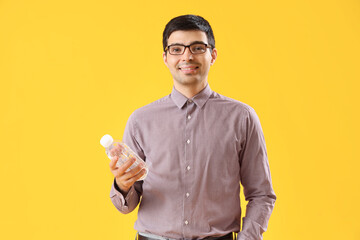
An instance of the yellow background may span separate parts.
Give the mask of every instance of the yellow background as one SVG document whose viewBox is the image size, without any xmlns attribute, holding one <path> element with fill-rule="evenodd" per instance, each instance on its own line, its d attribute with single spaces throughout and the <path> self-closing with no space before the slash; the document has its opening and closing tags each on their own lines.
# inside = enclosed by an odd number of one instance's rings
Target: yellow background
<svg viewBox="0 0 360 240">
<path fill-rule="evenodd" d="M 170 93 L 172 86 L 172 78 L 162 59 L 162 32 L 166 23 L 173 17 L 189 13 L 204 16 L 213 27 L 219 57 L 210 71 L 209 84 L 214 91 L 249 104 L 255 109 L 261 121 L 266 141 L 274 188 L 278 198 L 264 240 L 360 239 L 359 122 L 360 4 L 358 0 L 338 0 L 316 1 L 305 0 L 241 1 L 117 1 L 113 0 L 93 1 L 0 0 L 0 129 L 1 133 L 0 172 L 0 239 L 133 239 L 135 232 L 132 228 L 137 214 L 121 215 L 112 205 L 109 194 L 112 178 L 104 150 L 98 141 L 105 132 L 121 138 L 128 116 L 136 109 Z"/>
</svg>

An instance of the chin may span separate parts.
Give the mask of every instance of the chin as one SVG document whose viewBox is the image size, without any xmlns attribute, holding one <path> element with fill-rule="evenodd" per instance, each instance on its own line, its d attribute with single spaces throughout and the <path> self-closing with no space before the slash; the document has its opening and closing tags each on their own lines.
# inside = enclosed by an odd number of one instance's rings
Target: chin
<svg viewBox="0 0 360 240">
<path fill-rule="evenodd" d="M 175 80 L 179 83 L 183 85 L 191 85 L 198 84 L 202 81 L 196 78 L 183 78 L 181 79 Z"/>
</svg>

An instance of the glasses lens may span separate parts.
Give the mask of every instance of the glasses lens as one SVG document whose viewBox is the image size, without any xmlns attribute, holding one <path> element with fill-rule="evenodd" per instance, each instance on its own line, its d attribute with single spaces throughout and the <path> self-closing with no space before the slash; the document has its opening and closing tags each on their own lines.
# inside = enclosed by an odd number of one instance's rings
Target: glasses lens
<svg viewBox="0 0 360 240">
<path fill-rule="evenodd" d="M 169 53 L 173 55 L 179 55 L 183 54 L 183 53 L 185 47 L 180 45 L 171 45 L 173 46 L 169 46 Z"/>
<path fill-rule="evenodd" d="M 205 44 L 201 44 L 197 43 L 198 44 L 194 44 L 190 46 L 191 51 L 193 54 L 197 54 L 204 53 L 206 50 L 206 46 Z"/>
</svg>

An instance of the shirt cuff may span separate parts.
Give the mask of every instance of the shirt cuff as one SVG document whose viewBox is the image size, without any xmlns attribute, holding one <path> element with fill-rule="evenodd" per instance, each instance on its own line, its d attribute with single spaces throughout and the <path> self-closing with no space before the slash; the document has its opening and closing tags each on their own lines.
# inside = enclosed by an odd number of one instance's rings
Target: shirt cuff
<svg viewBox="0 0 360 240">
<path fill-rule="evenodd" d="M 117 184 L 116 183 L 115 178 L 110 192 L 110 198 L 116 198 L 121 201 L 120 202 L 121 207 L 128 207 L 128 203 L 129 199 L 131 199 L 133 195 L 134 195 L 136 191 L 134 185 L 130 188 L 128 193 L 127 194 L 125 198 L 124 195 L 121 191 Z"/>
<path fill-rule="evenodd" d="M 261 240 L 263 239 L 262 234 L 264 231 L 261 226 L 260 224 L 259 224 L 247 217 L 244 217 L 243 220 L 243 224 L 242 231 L 238 233 L 238 237 L 237 240 Z"/>
</svg>

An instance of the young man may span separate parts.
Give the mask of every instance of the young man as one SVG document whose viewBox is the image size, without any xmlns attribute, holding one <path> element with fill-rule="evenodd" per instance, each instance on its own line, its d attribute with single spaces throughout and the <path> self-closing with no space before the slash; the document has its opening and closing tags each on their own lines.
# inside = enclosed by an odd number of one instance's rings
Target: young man
<svg viewBox="0 0 360 240">
<path fill-rule="evenodd" d="M 120 167 L 116 167 L 116 157 L 110 163 L 110 168 L 115 177 L 110 196 L 113 203 L 120 212 L 127 213 L 133 211 L 140 202 L 135 228 L 139 234 L 137 239 L 233 239 L 233 232 L 238 234 L 237 239 L 255 240 L 262 239 L 262 234 L 266 229 L 276 198 L 272 185 L 264 138 L 259 120 L 254 110 L 248 105 L 221 95 L 211 90 L 208 83 L 208 73 L 217 56 L 213 32 L 208 22 L 200 16 L 185 15 L 174 18 L 167 24 L 163 33 L 163 58 L 173 77 L 174 86 L 171 94 L 134 111 L 131 115 L 126 126 L 123 139 L 148 165 L 149 171 L 145 181 L 136 181 L 146 172 L 139 166 L 126 173 L 125 171 L 135 160 L 131 159 Z M 244 188 L 245 199 L 249 201 L 241 233 L 240 185 L 240 181 Z"/>
</svg>

